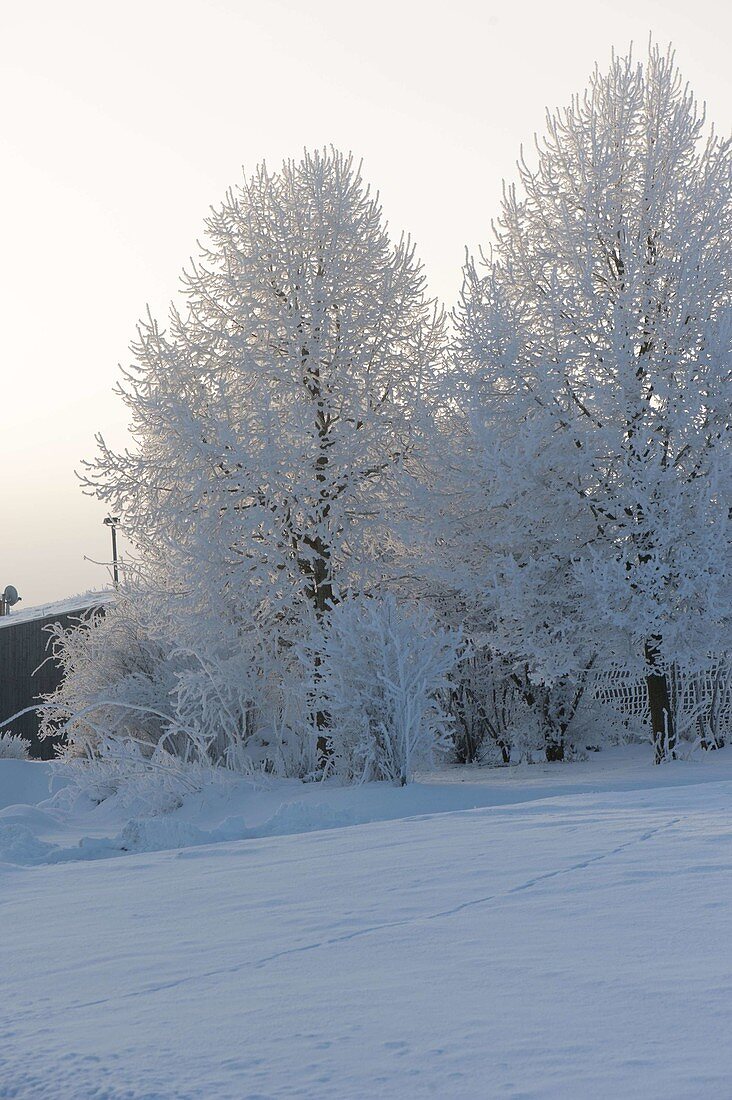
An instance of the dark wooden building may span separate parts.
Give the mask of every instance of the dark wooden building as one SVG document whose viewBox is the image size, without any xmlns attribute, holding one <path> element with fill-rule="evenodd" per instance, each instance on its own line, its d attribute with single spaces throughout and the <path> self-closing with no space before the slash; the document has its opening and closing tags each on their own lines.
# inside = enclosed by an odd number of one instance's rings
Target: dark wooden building
<svg viewBox="0 0 732 1100">
<path fill-rule="evenodd" d="M 56 603 L 0 616 L 0 723 L 37 703 L 40 697 L 56 690 L 61 678 L 61 671 L 53 660 L 46 660 L 50 655 L 50 636 L 47 628 L 57 622 L 66 628 L 76 624 L 80 616 L 95 608 L 103 608 L 114 596 L 110 591 L 88 593 Z M 0 732 L 11 732 L 31 741 L 31 755 L 46 760 L 54 755 L 55 743 L 50 740 L 40 740 L 38 736 L 39 722 L 36 712 L 31 711 L 0 728 Z"/>
</svg>

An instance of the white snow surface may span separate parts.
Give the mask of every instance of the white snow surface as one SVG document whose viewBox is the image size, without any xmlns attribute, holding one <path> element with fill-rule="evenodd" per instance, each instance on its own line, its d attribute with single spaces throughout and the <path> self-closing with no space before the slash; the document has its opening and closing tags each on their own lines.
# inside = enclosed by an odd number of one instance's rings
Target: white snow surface
<svg viewBox="0 0 732 1100">
<path fill-rule="evenodd" d="M 0 760 L 0 1098 L 73 1100 L 248 1100 L 287 1097 L 329 1098 L 414 1097 L 699 1098 L 729 1096 L 732 1077 L 732 752 L 652 768 L 647 749 L 625 748 L 592 755 L 586 763 L 501 769 L 454 769 L 400 790 L 382 785 L 347 788 L 290 782 L 214 781 L 171 812 L 151 815 L 116 795 L 97 805 L 74 794 L 62 764 Z"/>
</svg>

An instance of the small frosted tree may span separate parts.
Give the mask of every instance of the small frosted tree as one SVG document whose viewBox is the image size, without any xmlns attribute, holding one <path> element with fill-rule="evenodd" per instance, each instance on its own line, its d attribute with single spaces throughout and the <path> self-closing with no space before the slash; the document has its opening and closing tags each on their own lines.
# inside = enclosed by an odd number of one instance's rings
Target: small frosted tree
<svg viewBox="0 0 732 1100">
<path fill-rule="evenodd" d="M 236 697 L 239 686 L 222 683 L 227 667 L 237 676 L 238 660 L 227 661 L 225 649 L 240 646 L 263 676 L 287 681 L 293 648 L 347 591 L 363 588 L 377 574 L 391 482 L 409 457 L 418 434 L 423 391 L 442 348 L 443 318 L 424 294 L 424 280 L 410 240 L 389 238 L 377 197 L 370 193 L 351 157 L 328 151 L 289 161 L 273 174 L 264 165 L 230 192 L 209 217 L 200 259 L 184 274 L 181 302 L 172 307 L 167 331 L 150 316 L 139 328 L 132 366 L 125 371 L 118 390 L 130 412 L 133 447 L 115 454 L 99 436 L 99 457 L 86 469 L 86 487 L 124 517 L 144 575 L 156 571 L 169 577 L 157 611 L 165 632 L 191 659 L 179 685 L 189 722 L 198 700 Z M 197 667 L 203 657 L 218 680 L 212 694 L 208 672 Z M 233 727 L 250 728 L 239 715 Z"/>
<path fill-rule="evenodd" d="M 499 649 L 526 663 L 534 684 L 580 683 L 591 663 L 609 652 L 645 670 L 656 761 L 673 753 L 674 740 L 666 672 L 671 662 L 701 663 L 710 649 L 729 650 L 730 546 L 730 345 L 732 313 L 730 143 L 709 132 L 689 88 L 683 84 L 672 55 L 651 47 L 645 63 L 614 56 L 608 73 L 595 71 L 588 90 L 563 110 L 551 113 L 533 165 L 521 158 L 519 186 L 506 187 L 492 251 L 481 266 L 468 261 L 458 321 L 462 382 L 453 395 L 455 434 L 453 512 L 464 516 L 445 537 L 463 567 L 465 592 L 490 620 Z"/>
<path fill-rule="evenodd" d="M 322 653 L 322 672 L 313 680 L 314 709 L 329 714 L 328 738 L 334 770 L 349 781 L 384 780 L 404 785 L 412 779 L 415 769 L 428 766 L 452 749 L 452 723 L 447 707 L 451 686 L 450 676 L 461 656 L 461 634 L 440 627 L 431 612 L 422 606 L 400 607 L 392 593 L 383 598 L 344 601 L 334 610 L 325 629 L 325 640 L 315 640 L 316 652 Z M 307 645 L 304 650 L 307 665 L 313 667 Z"/>
</svg>

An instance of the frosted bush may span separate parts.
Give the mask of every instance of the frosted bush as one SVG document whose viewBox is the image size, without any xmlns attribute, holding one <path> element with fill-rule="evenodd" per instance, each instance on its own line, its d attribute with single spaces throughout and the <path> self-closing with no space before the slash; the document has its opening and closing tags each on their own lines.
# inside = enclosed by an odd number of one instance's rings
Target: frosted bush
<svg viewBox="0 0 732 1100">
<path fill-rule="evenodd" d="M 343 602 L 332 611 L 323 640 L 319 671 L 314 687 L 314 712 L 320 715 L 320 726 L 326 725 L 330 765 L 335 772 L 350 781 L 385 780 L 405 785 L 419 767 L 428 767 L 452 748 L 452 722 L 446 707 L 451 674 L 460 656 L 461 636 L 439 627 L 431 613 L 422 607 L 401 608 L 391 594 L 385 598 Z"/>
<path fill-rule="evenodd" d="M 25 760 L 29 758 L 30 752 L 30 742 L 19 735 L 14 735 L 10 733 L 0 733 L 0 759 L 8 759 Z"/>
<path fill-rule="evenodd" d="M 67 629 L 56 623 L 50 632 L 53 658 L 63 669 L 62 681 L 56 691 L 47 697 L 40 713 L 40 737 L 64 736 L 64 754 L 68 757 L 88 757 L 97 754 L 102 740 L 111 736 L 120 741 L 131 739 L 151 747 L 158 743 L 166 727 L 169 693 L 174 683 L 169 646 L 154 638 L 145 617 L 145 604 L 122 593 L 116 604 L 103 613 L 97 612 L 84 617 Z"/>
<path fill-rule="evenodd" d="M 483 649 L 468 653 L 461 662 L 455 676 L 455 686 L 451 696 L 450 710 L 455 720 L 454 743 L 456 762 L 505 765 L 520 759 L 533 748 L 536 740 L 535 721 L 520 691 L 508 661 Z M 528 736 L 529 726 L 534 737 Z"/>
<path fill-rule="evenodd" d="M 108 613 L 89 616 L 65 630 L 58 624 L 52 631 L 53 655 L 63 668 L 62 682 L 41 707 L 41 736 L 63 736 L 65 759 L 107 762 L 116 777 L 121 769 L 136 778 L 147 765 L 151 783 L 164 783 L 173 761 L 186 768 L 219 766 L 248 775 L 252 770 L 301 777 L 311 774 L 316 757 L 303 734 L 308 709 L 302 688 L 303 671 L 291 648 L 282 645 L 275 631 L 271 639 L 248 623 L 232 621 L 230 608 L 220 605 L 203 609 L 165 594 L 153 602 L 141 581 L 125 589 Z"/>
</svg>

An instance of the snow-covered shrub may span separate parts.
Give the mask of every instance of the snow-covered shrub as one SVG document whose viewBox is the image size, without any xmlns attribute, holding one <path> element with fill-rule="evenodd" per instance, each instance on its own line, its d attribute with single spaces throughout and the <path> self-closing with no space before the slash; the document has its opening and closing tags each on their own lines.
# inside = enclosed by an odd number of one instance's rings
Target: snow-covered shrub
<svg viewBox="0 0 732 1100">
<path fill-rule="evenodd" d="M 204 759 L 241 773 L 260 771 L 281 776 L 303 778 L 312 776 L 318 767 L 314 742 L 308 735 L 308 701 L 304 682 L 306 674 L 293 646 L 283 644 L 275 625 L 268 632 L 243 625 L 227 625 L 223 614 L 212 620 L 206 632 L 197 623 L 185 648 L 178 646 L 175 651 L 181 665 L 170 699 L 178 738 L 189 745 L 193 759 Z"/>
<path fill-rule="evenodd" d="M 450 710 L 455 722 L 454 734 L 455 754 L 458 763 L 507 764 L 518 754 L 519 759 L 528 748 L 526 741 L 531 715 L 519 691 L 509 665 L 499 657 L 484 650 L 467 653 L 454 674 L 455 685 L 450 700 Z"/>
<path fill-rule="evenodd" d="M 574 736 L 577 731 L 576 720 L 586 690 L 589 669 L 582 670 L 574 676 L 565 675 L 552 680 L 540 681 L 532 677 L 526 665 L 520 674 L 514 675 L 521 694 L 536 723 L 540 745 L 548 762 L 555 762 L 574 757 L 579 746 L 575 743 Z"/>
<path fill-rule="evenodd" d="M 539 751 L 551 762 L 571 757 L 584 746 L 586 734 L 580 731 L 577 716 L 585 695 L 586 676 L 564 677 L 545 683 L 532 678 L 527 666 L 517 660 L 484 649 L 471 652 L 455 673 L 455 688 L 451 698 L 451 713 L 455 720 L 455 753 L 458 763 L 506 764 L 532 760 Z"/>
<path fill-rule="evenodd" d="M 382 598 L 347 601 L 333 609 L 323 635 L 314 642 L 318 649 L 317 672 L 313 688 L 313 709 L 327 724 L 328 749 L 333 770 L 349 781 L 385 780 L 406 785 L 417 768 L 430 766 L 436 758 L 450 751 L 452 724 L 445 701 L 451 688 L 450 675 L 461 655 L 461 636 L 438 626 L 431 612 L 420 606 L 400 607 L 392 594 Z"/>
<path fill-rule="evenodd" d="M 171 649 L 176 664 L 168 702 L 171 719 L 166 747 L 181 757 L 227 766 L 239 759 L 257 724 L 258 698 L 261 705 L 265 693 L 261 686 L 269 680 L 264 667 L 257 634 L 248 626 L 231 621 L 230 608 L 219 603 L 207 608 L 178 606 L 174 602 L 167 612 Z"/>
<path fill-rule="evenodd" d="M 732 664 L 727 654 L 719 656 L 710 655 L 708 662 L 704 667 L 689 669 L 676 662 L 668 671 L 669 693 L 673 725 L 679 739 L 692 742 L 696 746 L 706 749 L 715 749 L 723 747 L 732 733 Z"/>
<path fill-rule="evenodd" d="M 119 599 L 104 612 L 96 611 L 82 617 L 68 629 L 56 623 L 50 630 L 52 656 L 63 668 L 62 680 L 57 690 L 47 697 L 40 711 L 40 737 L 64 737 L 62 753 L 66 758 L 98 756 L 111 737 L 118 742 L 128 741 L 153 748 L 170 729 L 170 693 L 175 683 L 170 648 L 154 636 L 147 621 L 146 603 L 122 592 Z"/>
<path fill-rule="evenodd" d="M 66 630 L 57 624 L 51 631 L 52 654 L 63 667 L 62 683 L 41 707 L 41 736 L 63 736 L 62 755 L 68 760 L 80 758 L 108 761 L 116 775 L 123 761 L 125 774 L 138 772 L 147 760 L 153 778 L 169 776 L 173 759 L 186 768 L 217 766 L 244 773 L 255 770 L 300 777 L 313 773 L 316 757 L 304 732 L 308 711 L 303 683 L 304 671 L 291 645 L 283 645 L 274 622 L 267 631 L 251 621 L 234 621 L 229 604 L 209 602 L 202 593 L 192 600 L 185 576 L 170 570 L 168 576 L 144 579 L 140 573 L 120 591 L 117 602 L 105 612 L 86 616 Z"/>
<path fill-rule="evenodd" d="M 30 750 L 30 742 L 19 735 L 14 735 L 11 733 L 0 733 L 0 759 L 6 759 L 25 760 L 29 758 Z"/>
</svg>

